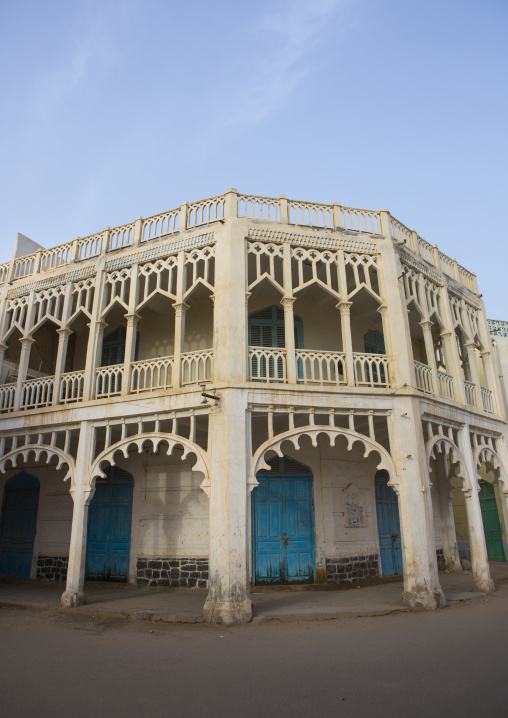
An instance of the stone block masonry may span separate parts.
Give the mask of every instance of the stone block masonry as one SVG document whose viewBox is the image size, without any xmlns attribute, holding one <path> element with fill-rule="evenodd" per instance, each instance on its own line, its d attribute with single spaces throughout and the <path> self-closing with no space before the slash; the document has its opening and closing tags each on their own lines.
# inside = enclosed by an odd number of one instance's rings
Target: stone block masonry
<svg viewBox="0 0 508 718">
<path fill-rule="evenodd" d="M 344 583 L 363 580 L 379 575 L 379 563 L 378 554 L 372 554 L 370 555 L 362 555 L 344 558 L 326 558 L 327 583 L 332 584 Z"/>
<path fill-rule="evenodd" d="M 37 560 L 37 569 L 36 578 L 41 580 L 58 581 L 65 582 L 67 578 L 68 562 L 68 557 L 57 557 L 39 556 Z"/>
<path fill-rule="evenodd" d="M 137 584 L 141 586 L 160 587 L 208 588 L 208 558 L 155 558 L 140 558 L 137 562 Z"/>
</svg>

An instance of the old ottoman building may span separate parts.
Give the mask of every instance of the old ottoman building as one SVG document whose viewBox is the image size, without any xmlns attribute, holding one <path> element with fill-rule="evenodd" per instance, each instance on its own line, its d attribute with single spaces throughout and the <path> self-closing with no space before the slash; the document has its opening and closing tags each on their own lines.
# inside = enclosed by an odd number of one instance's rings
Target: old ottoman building
<svg viewBox="0 0 508 718">
<path fill-rule="evenodd" d="M 251 620 L 250 586 L 260 584 L 341 584 L 403 573 L 403 602 L 412 608 L 432 609 L 445 604 L 437 570 L 462 571 L 461 559 L 470 556 L 473 589 L 492 591 L 482 512 L 479 472 L 487 473 L 500 527 L 508 526 L 506 412 L 486 317 L 473 274 L 393 218 L 389 212 L 245 195 L 229 190 L 224 194 L 46 249 L 18 234 L 13 260 L 0 266 L 1 368 L 0 385 L 0 490 L 3 496 L 0 531 L 0 575 L 62 581 L 62 603 L 70 607 L 86 600 L 84 581 L 96 579 L 164 586 L 208 588 L 205 618 L 230 624 Z M 460 519 L 461 539 L 457 539 L 456 514 Z"/>
</svg>

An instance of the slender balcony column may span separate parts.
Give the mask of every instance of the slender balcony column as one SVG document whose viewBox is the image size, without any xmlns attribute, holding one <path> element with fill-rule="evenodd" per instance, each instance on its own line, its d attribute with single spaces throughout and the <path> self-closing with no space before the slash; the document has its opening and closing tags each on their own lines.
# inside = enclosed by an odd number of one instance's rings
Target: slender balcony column
<svg viewBox="0 0 508 718">
<path fill-rule="evenodd" d="M 181 358 L 183 353 L 185 334 L 185 318 L 186 312 L 189 307 L 185 302 L 174 303 L 175 315 L 174 353 L 173 366 L 173 388 L 181 387 L 182 377 L 182 362 Z"/>
<path fill-rule="evenodd" d="M 297 368 L 295 347 L 294 324 L 294 318 L 293 305 L 295 301 L 296 297 L 282 297 L 281 302 L 284 308 L 285 336 L 286 355 L 287 377 L 288 384 L 296 384 L 297 380 Z"/>
<path fill-rule="evenodd" d="M 139 319 L 139 315 L 135 313 L 130 313 L 125 316 L 127 321 L 125 350 L 123 375 L 122 379 L 121 392 L 122 396 L 130 394 L 130 390 L 132 367 L 132 362 L 135 361 L 136 339 L 136 335 L 137 323 Z"/>
<path fill-rule="evenodd" d="M 52 403 L 53 405 L 57 405 L 60 400 L 60 386 L 61 376 L 64 372 L 67 355 L 67 351 L 69 338 L 72 333 L 70 329 L 65 328 L 57 330 L 59 338 L 55 370 L 54 385 Z"/>
<path fill-rule="evenodd" d="M 96 387 L 96 370 L 100 365 L 100 360 L 102 349 L 104 331 L 108 324 L 103 319 L 99 319 L 94 323 L 89 323 L 90 333 L 86 361 L 84 381 L 83 400 L 94 399 Z"/>
<path fill-rule="evenodd" d="M 30 337 L 26 337 L 20 340 L 22 346 L 19 363 L 16 390 L 14 402 L 14 410 L 19 410 L 21 406 L 22 393 L 23 389 L 23 384 L 26 379 L 29 363 L 31 346 L 35 340 Z"/>
<path fill-rule="evenodd" d="M 386 304 L 381 304 L 377 310 L 381 316 L 382 322 L 383 334 L 385 345 L 385 354 L 386 352 L 389 367 L 388 378 L 389 383 L 392 384 L 394 375 L 394 369 L 393 354 L 388 313 L 388 308 Z"/>
<path fill-rule="evenodd" d="M 454 380 L 453 384 L 455 400 L 463 404 L 466 404 L 464 381 L 458 350 L 455 339 L 455 335 L 453 331 L 446 331 L 441 334 L 443 340 L 443 344 L 446 361 L 447 372 L 451 374 Z"/>
<path fill-rule="evenodd" d="M 422 328 L 424 339 L 428 363 L 432 372 L 432 379 L 434 387 L 434 394 L 438 397 L 440 393 L 438 379 L 437 366 L 434 351 L 434 346 L 431 328 L 433 323 L 428 319 L 424 319 L 419 323 Z"/>
<path fill-rule="evenodd" d="M 493 365 L 491 352 L 488 350 L 483 350 L 481 352 L 487 384 L 487 388 L 492 392 L 493 403 L 493 407 L 496 414 L 502 414 L 501 403 L 496 380 L 496 376 Z"/>
<path fill-rule="evenodd" d="M 88 507 L 94 491 L 90 483 L 90 470 L 93 428 L 88 422 L 82 421 L 80 427 L 80 431 L 78 451 L 72 485 L 69 490 L 73 499 L 73 514 L 66 588 L 61 597 L 61 605 L 67 607 L 77 606 L 86 603 L 86 597 L 84 591 L 87 533 Z"/>
<path fill-rule="evenodd" d="M 353 387 L 355 386 L 355 381 L 354 362 L 352 342 L 350 316 L 350 309 L 353 302 L 347 301 L 341 301 L 335 306 L 340 310 L 341 320 L 342 344 L 345 356 L 347 380 L 347 385 Z"/>
<path fill-rule="evenodd" d="M 468 356 L 468 361 L 471 373 L 471 379 L 475 386 L 475 406 L 478 408 L 483 409 L 481 395 L 480 384 L 475 345 L 473 341 L 466 341 L 466 348 Z"/>
<path fill-rule="evenodd" d="M 473 580 L 472 590 L 480 592 L 492 592 L 496 589 L 494 583 L 491 579 L 479 496 L 477 474 L 473 456 L 469 434 L 469 425 L 465 424 L 459 431 L 459 445 L 464 458 L 465 464 L 463 468 L 465 475 L 464 480 L 466 485 L 463 489 L 465 500 L 469 534 Z"/>
</svg>

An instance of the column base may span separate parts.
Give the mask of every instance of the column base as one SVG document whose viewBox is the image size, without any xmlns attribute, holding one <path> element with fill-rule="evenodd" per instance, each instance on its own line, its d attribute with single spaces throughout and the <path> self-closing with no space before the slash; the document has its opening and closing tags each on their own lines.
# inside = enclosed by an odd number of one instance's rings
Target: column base
<svg viewBox="0 0 508 718">
<path fill-rule="evenodd" d="M 61 607 L 75 607 L 86 603 L 86 594 L 83 592 L 79 592 L 65 591 L 61 597 Z"/>
<path fill-rule="evenodd" d="M 404 592 L 402 595 L 402 603 L 410 608 L 411 611 L 436 610 L 439 608 L 444 608 L 446 605 L 446 598 L 442 590 L 440 589 L 433 592 Z"/>
<path fill-rule="evenodd" d="M 495 592 L 495 585 L 493 580 L 489 578 L 473 578 L 472 589 L 474 592 L 491 593 Z"/>
<path fill-rule="evenodd" d="M 253 607 L 250 599 L 245 599 L 241 601 L 223 601 L 211 599 L 209 594 L 203 608 L 203 614 L 204 620 L 208 623 L 215 623 L 228 626 L 248 623 L 252 620 L 253 614 Z"/>
</svg>

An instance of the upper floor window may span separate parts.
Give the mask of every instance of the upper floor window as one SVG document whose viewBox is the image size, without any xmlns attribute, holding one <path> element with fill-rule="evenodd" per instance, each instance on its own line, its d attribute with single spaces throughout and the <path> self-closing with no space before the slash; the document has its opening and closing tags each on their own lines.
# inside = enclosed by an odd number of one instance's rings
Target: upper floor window
<svg viewBox="0 0 508 718">
<path fill-rule="evenodd" d="M 123 363 L 125 359 L 126 327 L 120 326 L 104 337 L 101 358 L 101 366 L 110 366 Z M 139 333 L 136 333 L 135 361 L 138 361 L 139 349 Z"/>
<path fill-rule="evenodd" d="M 249 314 L 249 346 L 285 348 L 285 334 L 284 309 L 275 305 L 260 310 Z M 303 349 L 303 324 L 301 318 L 295 315 L 294 319 L 295 345 L 296 349 Z"/>
<path fill-rule="evenodd" d="M 386 354 L 385 348 L 384 337 L 378 330 L 374 330 L 369 332 L 364 335 L 364 349 L 366 353 L 381 354 Z"/>
</svg>

